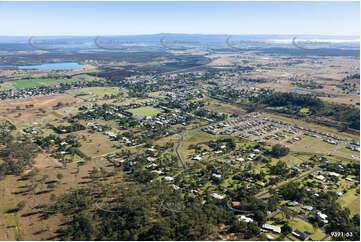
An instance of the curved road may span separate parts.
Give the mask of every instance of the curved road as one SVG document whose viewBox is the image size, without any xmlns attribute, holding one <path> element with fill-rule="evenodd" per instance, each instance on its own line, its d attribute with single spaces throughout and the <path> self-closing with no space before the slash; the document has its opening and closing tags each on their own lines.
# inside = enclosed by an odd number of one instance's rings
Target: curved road
<svg viewBox="0 0 361 242">
<path fill-rule="evenodd" d="M 177 134 L 181 137 L 180 138 L 178 145 L 176 147 L 176 154 L 183 168 L 186 169 L 185 163 L 183 161 L 181 155 L 180 156 L 178 149 L 179 151 L 179 148 L 181 145 L 183 141 L 183 134 L 181 133 Z"/>
</svg>

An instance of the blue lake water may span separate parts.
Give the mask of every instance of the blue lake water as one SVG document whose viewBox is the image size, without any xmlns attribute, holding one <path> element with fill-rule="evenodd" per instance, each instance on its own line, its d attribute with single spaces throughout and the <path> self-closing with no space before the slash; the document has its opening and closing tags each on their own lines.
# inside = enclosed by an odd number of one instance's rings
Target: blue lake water
<svg viewBox="0 0 361 242">
<path fill-rule="evenodd" d="M 79 68 L 85 65 L 74 62 L 60 62 L 58 63 L 44 63 L 40 65 L 32 65 L 20 66 L 4 65 L 0 65 L 0 67 L 16 67 L 19 69 L 27 70 L 27 69 L 46 70 L 69 70 Z"/>
<path fill-rule="evenodd" d="M 312 93 L 312 92 L 308 90 L 298 89 L 293 89 L 289 90 L 290 92 L 303 93 Z"/>
</svg>

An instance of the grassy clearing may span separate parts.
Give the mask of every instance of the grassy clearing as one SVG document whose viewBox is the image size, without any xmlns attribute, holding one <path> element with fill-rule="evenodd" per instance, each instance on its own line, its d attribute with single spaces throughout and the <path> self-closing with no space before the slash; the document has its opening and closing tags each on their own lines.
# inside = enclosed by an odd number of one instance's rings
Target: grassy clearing
<svg viewBox="0 0 361 242">
<path fill-rule="evenodd" d="M 5 88 L 9 89 L 14 88 L 18 89 L 23 88 L 28 88 L 42 86 L 53 86 L 58 85 L 62 83 L 70 83 L 80 81 L 76 79 L 66 79 L 68 80 L 62 79 L 20 79 L 22 80 L 18 80 L 11 82 L 6 82 L 1 85 L 2 89 Z"/>
<path fill-rule="evenodd" d="M 301 111 L 299 112 L 304 113 L 308 113 L 309 112 L 309 108 L 303 108 L 299 110 Z"/>
<path fill-rule="evenodd" d="M 291 145 L 289 145 L 290 147 L 294 146 L 298 147 L 302 146 L 302 147 L 306 146 L 315 140 L 317 139 L 315 138 L 310 136 L 302 135 L 302 140 L 298 141 Z"/>
<path fill-rule="evenodd" d="M 356 189 L 352 189 L 354 190 L 350 190 L 339 199 L 339 202 L 342 206 L 347 207 L 350 209 L 352 215 L 356 214 L 360 214 L 360 198 L 358 194 L 356 193 Z"/>
<path fill-rule="evenodd" d="M 179 152 L 183 159 L 185 159 L 191 153 L 189 149 L 188 151 L 188 147 L 192 144 L 195 144 L 203 142 L 206 142 L 210 140 L 215 139 L 214 136 L 213 136 L 198 129 L 194 129 L 189 131 L 184 134 L 182 146 L 179 148 Z"/>
<path fill-rule="evenodd" d="M 206 103 L 205 107 L 211 110 L 216 112 L 220 112 L 225 113 L 225 112 L 230 113 L 245 113 L 245 110 L 240 107 L 235 106 L 230 104 L 222 103 L 213 99 L 209 98 L 205 98 L 204 101 L 206 101 Z"/>
<path fill-rule="evenodd" d="M 154 97 L 163 97 L 161 94 L 160 90 L 159 92 L 152 92 L 148 94 L 149 96 Z"/>
<path fill-rule="evenodd" d="M 280 160 L 284 161 L 289 167 L 293 166 L 297 166 L 301 164 L 303 162 L 307 160 L 308 160 L 309 156 L 303 155 L 298 155 L 294 153 L 289 153 L 289 154 L 285 156 L 280 158 Z M 271 164 L 275 165 L 278 161 L 278 159 L 274 159 Z"/>
<path fill-rule="evenodd" d="M 80 150 L 89 156 L 94 157 L 98 157 L 108 153 L 113 152 L 116 150 L 113 146 L 114 143 L 111 141 L 104 135 L 100 133 L 90 133 L 86 131 L 78 131 L 80 132 L 75 133 L 81 137 L 84 135 L 86 138 L 85 142 L 81 139 L 80 138 L 82 146 L 81 145 Z"/>
<path fill-rule="evenodd" d="M 74 96 L 79 95 L 86 95 L 88 96 L 83 96 L 81 97 L 87 100 L 93 100 L 97 98 L 102 98 L 106 95 L 110 96 L 111 95 L 115 95 L 119 94 L 120 90 L 119 92 L 118 88 L 108 87 L 88 87 L 90 88 L 73 89 L 66 92 Z"/>
<path fill-rule="evenodd" d="M 295 230 L 297 229 L 301 231 L 306 232 L 310 234 L 312 234 L 314 231 L 313 226 L 309 223 L 304 221 L 304 220 L 297 218 L 294 219 L 290 221 L 290 226 Z"/>
<path fill-rule="evenodd" d="M 158 62 L 149 62 L 148 65 L 154 67 L 158 67 L 164 65 Z"/>
<path fill-rule="evenodd" d="M 159 109 L 147 106 L 146 107 L 142 107 L 133 109 L 128 109 L 127 111 L 132 113 L 134 115 L 138 115 L 143 117 L 146 116 L 154 116 L 162 112 L 161 111 L 160 109 Z"/>
<path fill-rule="evenodd" d="M 235 60 L 231 60 L 230 63 L 232 65 L 242 65 L 243 63 L 243 61 L 241 60 L 239 61 Z"/>
<path fill-rule="evenodd" d="M 312 238 L 312 240 L 321 240 L 325 235 L 325 234 L 322 230 L 318 228 L 315 230 L 311 224 L 299 218 L 298 218 L 295 217 L 289 220 L 288 221 L 289 225 L 291 226 L 293 231 L 295 230 L 299 230 L 306 233 L 310 234 L 310 238 Z M 282 220 L 284 220 L 284 219 L 281 214 L 279 214 L 275 217 Z M 294 238 L 296 238 L 291 235 L 289 235 L 292 239 Z"/>
<path fill-rule="evenodd" d="M 77 162 L 68 163 L 67 168 L 62 168 L 60 164 L 55 160 L 51 158 L 47 158 L 47 155 L 40 155 L 36 159 L 35 167 L 39 169 L 39 173 L 34 177 L 36 181 L 45 175 L 49 176 L 47 181 L 56 181 L 55 185 L 57 189 L 49 189 L 46 184 L 38 185 L 35 192 L 48 191 L 40 194 L 28 193 L 21 193 L 27 190 L 26 186 L 31 184 L 31 180 L 21 180 L 16 176 L 7 176 L 0 184 L 0 240 L 5 241 L 14 240 L 31 240 L 38 241 L 50 238 L 56 234 L 56 230 L 60 228 L 59 224 L 63 223 L 64 219 L 61 215 L 55 215 L 47 219 L 41 219 L 39 214 L 35 213 L 31 206 L 43 204 L 52 204 L 51 193 L 58 197 L 71 190 L 85 186 L 91 181 L 88 177 L 89 172 L 92 168 L 102 165 L 101 161 L 90 161 L 85 163 L 79 167 L 79 171 L 77 174 Z M 19 201 L 25 201 L 26 205 L 23 210 L 13 213 L 7 213 L 8 209 L 13 209 Z M 115 175 L 111 180 L 104 182 L 122 182 L 122 173 Z M 61 180 L 57 179 L 58 172 L 64 176 Z M 107 163 L 103 163 L 105 168 Z"/>
</svg>

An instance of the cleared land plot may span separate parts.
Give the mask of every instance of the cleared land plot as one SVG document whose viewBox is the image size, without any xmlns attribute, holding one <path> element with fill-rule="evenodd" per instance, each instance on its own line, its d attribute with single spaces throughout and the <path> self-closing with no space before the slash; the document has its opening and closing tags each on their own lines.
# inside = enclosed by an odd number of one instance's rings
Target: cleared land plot
<svg viewBox="0 0 361 242">
<path fill-rule="evenodd" d="M 325 235 L 325 234 L 322 230 L 318 228 L 315 230 L 312 225 L 308 222 L 305 221 L 298 217 L 293 217 L 289 220 L 288 221 L 289 225 L 291 226 L 293 231 L 297 229 L 298 230 L 308 233 L 313 240 L 321 240 Z M 281 220 L 285 220 L 284 219 L 281 214 L 279 214 L 275 217 Z M 279 226 L 281 225 L 274 224 L 274 225 Z"/>
<path fill-rule="evenodd" d="M 14 88 L 18 89 L 23 88 L 28 88 L 42 86 L 53 86 L 58 85 L 62 83 L 68 83 L 77 82 L 80 80 L 76 79 L 55 79 L 51 78 L 47 79 L 37 79 L 33 78 L 35 79 L 23 79 L 10 82 L 6 82 L 2 84 L 1 85 L 2 89 L 9 89 Z"/>
<path fill-rule="evenodd" d="M 127 111 L 132 113 L 134 115 L 138 115 L 143 117 L 148 116 L 155 116 L 160 113 L 161 113 L 161 110 L 159 109 L 148 106 L 144 107 L 141 107 L 133 109 L 128 109 Z"/>
<path fill-rule="evenodd" d="M 21 180 L 15 176 L 7 176 L 0 184 L 0 226 L 0 240 L 45 240 L 55 240 L 51 239 L 58 229 L 62 227 L 64 220 L 61 214 L 57 214 L 44 219 L 38 211 L 38 209 L 32 208 L 37 205 L 46 204 L 52 204 L 53 202 L 50 198 L 52 194 L 58 197 L 72 190 L 86 186 L 93 181 L 89 177 L 89 171 L 96 167 L 103 166 L 100 162 L 91 161 L 84 163 L 78 167 L 77 162 L 68 163 L 66 169 L 54 159 L 47 157 L 47 155 L 40 155 L 36 159 L 35 167 L 39 169 L 39 173 L 34 178 L 36 179 Z M 26 204 L 23 210 L 9 213 L 8 211 L 15 208 L 16 204 L 21 201 L 25 201 Z M 122 182 L 122 173 L 120 173 L 104 182 Z M 28 186 L 35 182 L 38 185 L 33 192 L 27 192 Z M 38 181 L 45 175 L 48 177 L 43 185 Z M 59 173 L 63 175 L 63 178 L 59 179 L 56 177 Z M 53 184 L 55 188 L 49 187 L 49 184 Z"/>
<path fill-rule="evenodd" d="M 352 215 L 356 214 L 360 214 L 360 199 L 359 194 L 357 194 L 355 189 L 351 190 L 350 190 L 339 199 L 339 202 L 342 206 L 347 207 L 350 209 Z"/>
<path fill-rule="evenodd" d="M 120 92 L 118 88 L 108 87 L 88 87 L 90 88 L 73 89 L 66 92 L 74 96 L 81 95 L 81 98 L 87 100 L 94 100 L 97 98 L 102 98 L 106 95 L 110 96 L 111 95 L 116 95 Z"/>
<path fill-rule="evenodd" d="M 211 110 L 216 112 L 220 112 L 225 113 L 225 112 L 230 113 L 244 114 L 245 112 L 245 110 L 240 107 L 235 106 L 230 104 L 223 103 L 213 99 L 209 98 L 205 98 L 204 101 L 206 101 L 206 103 L 205 107 Z M 207 104 L 208 101 L 208 106 Z"/>
<path fill-rule="evenodd" d="M 56 105 L 60 102 L 62 103 L 77 104 L 83 102 L 83 100 L 75 98 L 73 96 L 66 94 L 55 94 L 57 95 L 46 96 L 30 97 L 25 99 L 7 100 L 0 101 L 0 115 L 1 117 L 17 124 L 32 124 L 34 123 L 43 124 L 51 120 L 64 117 L 56 112 L 51 108 Z M 28 106 L 28 108 L 25 107 Z"/>
<path fill-rule="evenodd" d="M 113 146 L 114 142 L 110 141 L 108 137 L 100 133 L 89 133 L 89 132 L 85 130 L 83 131 L 76 132 L 77 136 L 81 137 L 84 135 L 86 139 L 85 141 L 81 139 L 80 140 L 82 145 L 79 149 L 84 153 L 91 157 L 97 157 L 105 155 L 112 152 L 116 151 L 116 150 Z"/>
</svg>

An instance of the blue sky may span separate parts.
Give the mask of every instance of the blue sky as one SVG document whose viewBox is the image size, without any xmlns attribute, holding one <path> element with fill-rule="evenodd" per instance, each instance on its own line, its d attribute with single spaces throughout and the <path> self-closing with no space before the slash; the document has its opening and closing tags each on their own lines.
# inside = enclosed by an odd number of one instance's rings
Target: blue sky
<svg viewBox="0 0 361 242">
<path fill-rule="evenodd" d="M 35 35 L 115 35 L 138 34 L 173 33 L 224 34 L 320 34 L 343 35 L 360 35 L 360 2 L 354 2 L 0 2 L 0 35 L 20 35 L 24 36 Z"/>
</svg>

